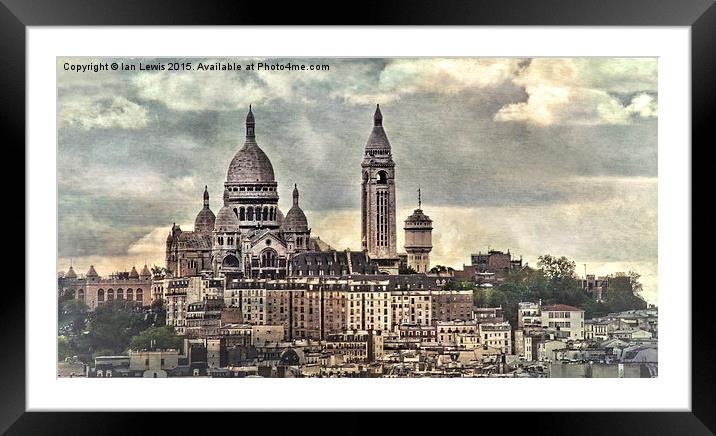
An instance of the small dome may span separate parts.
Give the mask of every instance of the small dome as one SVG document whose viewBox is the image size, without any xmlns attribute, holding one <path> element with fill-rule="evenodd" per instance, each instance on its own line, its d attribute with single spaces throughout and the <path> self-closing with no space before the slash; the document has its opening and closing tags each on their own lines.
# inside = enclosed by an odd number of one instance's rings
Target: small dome
<svg viewBox="0 0 716 436">
<path fill-rule="evenodd" d="M 131 272 L 130 270 L 129 277 L 132 279 L 138 279 L 139 277 L 139 275 L 135 267 L 136 266 L 133 266 Z"/>
<path fill-rule="evenodd" d="M 237 216 L 230 207 L 225 205 L 220 209 L 215 221 L 214 230 L 224 232 L 222 231 L 227 231 L 231 232 L 238 231 L 240 223 Z"/>
<path fill-rule="evenodd" d="M 66 272 L 65 278 L 74 279 L 78 278 L 77 277 L 77 275 L 72 266 L 70 266 L 70 267 L 67 273 Z"/>
<path fill-rule="evenodd" d="M 145 264 L 141 272 L 140 273 L 140 277 L 144 278 L 145 277 L 150 277 L 151 275 L 151 273 L 146 264 Z"/>
<path fill-rule="evenodd" d="M 204 201 L 202 210 L 198 214 L 195 220 L 194 229 L 195 232 L 204 233 L 210 233 L 214 228 L 215 221 L 215 217 L 214 213 L 210 210 L 209 205 L 209 197 L 208 188 L 209 187 L 205 186 L 205 190 L 203 196 L 203 201 Z"/>
<path fill-rule="evenodd" d="M 214 229 L 215 223 L 216 218 L 213 212 L 208 208 L 203 208 L 198 214 L 195 220 L 194 228 L 194 232 L 209 233 Z"/>
<path fill-rule="evenodd" d="M 303 211 L 298 207 L 292 207 L 287 214 L 285 219 L 283 220 L 282 227 L 284 231 L 297 232 L 304 232 L 308 231 L 308 226 L 307 219 Z"/>
<path fill-rule="evenodd" d="M 284 231 L 295 232 L 308 232 L 308 226 L 307 219 L 299 204 L 299 193 L 296 185 L 295 184 L 293 194 L 293 206 L 288 212 L 281 226 Z"/>
<path fill-rule="evenodd" d="M 86 275 L 87 277 L 91 277 L 95 278 L 98 277 L 98 274 L 95 269 L 93 265 L 91 265 Z"/>
</svg>

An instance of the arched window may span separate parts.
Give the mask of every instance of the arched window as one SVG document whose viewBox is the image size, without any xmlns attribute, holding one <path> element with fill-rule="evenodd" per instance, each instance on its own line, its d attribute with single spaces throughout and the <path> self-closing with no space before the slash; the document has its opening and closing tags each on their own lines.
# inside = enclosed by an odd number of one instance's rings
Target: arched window
<svg viewBox="0 0 716 436">
<path fill-rule="evenodd" d="M 77 298 L 81 300 L 84 300 L 84 291 L 83 289 L 79 289 L 77 293 Z"/>
<path fill-rule="evenodd" d="M 266 221 L 267 221 L 269 217 L 268 216 L 268 207 L 264 207 L 263 210 L 263 220 Z"/>
<path fill-rule="evenodd" d="M 377 175 L 377 184 L 387 184 L 387 173 L 384 171 L 379 171 Z"/>
<path fill-rule="evenodd" d="M 241 221 L 245 221 L 246 219 L 246 212 L 244 207 L 240 207 L 239 212 L 239 218 Z"/>
<path fill-rule="evenodd" d="M 271 249 L 266 249 L 261 255 L 261 267 L 270 268 L 275 268 L 277 265 L 277 255 L 275 251 Z"/>
<path fill-rule="evenodd" d="M 229 246 L 233 246 L 234 244 L 234 238 L 232 237 L 228 237 L 228 244 Z"/>
<path fill-rule="evenodd" d="M 103 289 L 99 289 L 97 292 L 98 303 L 99 302 L 104 302 L 105 298 L 105 293 Z"/>
<path fill-rule="evenodd" d="M 119 288 L 117 291 L 117 299 L 119 300 L 123 300 L 124 298 L 124 293 L 123 289 Z"/>
<path fill-rule="evenodd" d="M 253 221 L 254 219 L 254 211 L 253 207 L 248 207 L 247 210 L 247 220 L 249 221 Z"/>
<path fill-rule="evenodd" d="M 271 206 L 269 214 L 269 219 L 270 221 L 274 221 L 275 219 L 275 208 Z"/>
<path fill-rule="evenodd" d="M 108 289 L 107 292 L 107 300 L 110 301 L 114 300 L 114 290 L 112 289 Z"/>
<path fill-rule="evenodd" d="M 234 208 L 233 210 L 237 218 L 238 218 L 239 215 L 238 212 L 237 208 Z"/>
<path fill-rule="evenodd" d="M 130 287 L 130 289 L 127 289 L 126 294 L 126 298 L 128 301 L 132 301 L 133 299 L 133 291 Z"/>
<path fill-rule="evenodd" d="M 143 301 L 143 292 L 141 288 L 137 288 L 136 293 L 136 301 Z"/>
</svg>

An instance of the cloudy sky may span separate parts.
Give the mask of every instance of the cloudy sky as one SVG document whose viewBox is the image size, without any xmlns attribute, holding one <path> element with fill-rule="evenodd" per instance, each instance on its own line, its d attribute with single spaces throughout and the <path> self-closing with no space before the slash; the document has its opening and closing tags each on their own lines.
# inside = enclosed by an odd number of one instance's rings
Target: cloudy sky
<svg viewBox="0 0 716 436">
<path fill-rule="evenodd" d="M 380 103 L 397 168 L 398 244 L 402 247 L 402 220 L 417 206 L 416 189 L 422 187 L 424 210 L 434 221 L 432 262 L 461 268 L 472 252 L 507 248 L 533 266 L 540 254 L 564 255 L 578 262 L 578 271 L 601 274 L 633 270 L 642 274 L 647 300 L 657 303 L 657 60 L 600 58 L 541 59 L 403 59 L 225 59 L 221 62 L 327 64 L 330 71 L 143 71 L 65 72 L 64 63 L 116 62 L 135 65 L 174 61 L 170 59 L 58 59 L 58 140 L 59 270 L 66 270 L 71 260 L 81 274 L 93 263 L 101 275 L 145 263 L 163 265 L 164 241 L 173 221 L 190 230 L 201 205 L 204 186 L 208 184 L 213 211 L 219 211 L 228 163 L 243 143 L 245 111 L 253 104 L 258 142 L 273 163 L 284 213 L 290 208 L 292 185 L 297 182 L 313 234 L 339 249 L 360 247 L 360 166 L 363 148 L 371 130 L 375 103 Z M 210 65 L 215 59 L 177 59 Z"/>
</svg>

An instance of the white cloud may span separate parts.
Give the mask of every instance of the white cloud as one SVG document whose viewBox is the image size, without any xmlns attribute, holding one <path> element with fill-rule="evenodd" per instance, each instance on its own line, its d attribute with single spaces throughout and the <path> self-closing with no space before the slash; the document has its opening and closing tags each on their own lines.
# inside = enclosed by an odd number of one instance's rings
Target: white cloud
<svg viewBox="0 0 716 436">
<path fill-rule="evenodd" d="M 464 58 L 431 58 L 429 59 L 399 59 L 390 61 L 380 73 L 378 83 L 371 87 L 369 92 L 353 87 L 339 87 L 332 92 L 332 96 L 342 98 L 347 102 L 360 104 L 378 101 L 387 102 L 398 100 L 401 96 L 419 93 L 435 93 L 452 95 L 470 89 L 480 89 L 496 86 L 506 82 L 518 71 L 520 59 L 486 59 Z"/>
<path fill-rule="evenodd" d="M 657 116 L 657 101 L 650 93 L 656 93 L 657 79 L 657 61 L 653 59 L 533 59 L 530 64 L 516 75 L 512 80 L 515 85 L 523 87 L 528 95 L 527 101 L 510 104 L 501 108 L 495 115 L 495 121 L 505 122 L 510 121 L 525 122 L 540 125 L 565 124 L 575 125 L 628 124 L 636 118 L 648 118 Z M 619 96 L 636 94 L 627 105 L 622 102 Z"/>
<path fill-rule="evenodd" d="M 132 168 L 130 172 L 121 167 L 116 167 L 97 163 L 85 168 L 80 172 L 58 171 L 58 183 L 61 188 L 70 187 L 89 196 L 128 201 L 158 201 L 197 204 L 203 191 L 203 185 L 199 185 L 195 176 L 164 177 L 157 171 L 147 168 Z"/>
<path fill-rule="evenodd" d="M 262 101 L 269 96 L 270 90 L 259 81 L 243 79 L 245 72 L 226 71 L 214 72 L 198 72 L 194 71 L 180 72 L 173 72 L 163 71 L 141 73 L 135 76 L 132 81 L 140 98 L 164 103 L 168 108 L 179 111 L 232 110 L 242 108 L 250 102 L 257 102 Z"/>
<path fill-rule="evenodd" d="M 405 95 L 425 92 L 432 93 L 453 94 L 472 88 L 485 88 L 507 82 L 517 72 L 520 59 L 502 59 L 432 58 L 428 59 L 402 59 L 390 60 L 382 70 L 376 70 L 375 65 L 341 60 L 322 60 L 332 68 L 328 71 L 232 71 L 210 72 L 187 71 L 183 72 L 144 72 L 136 75 L 132 80 L 140 98 L 162 102 L 171 109 L 179 111 L 233 110 L 251 103 L 258 104 L 277 99 L 307 102 L 318 101 L 324 96 L 315 93 L 316 89 L 324 89 L 330 97 L 352 104 L 395 101 Z M 217 60 L 206 60 L 207 65 Z"/>
<path fill-rule="evenodd" d="M 147 126 L 149 122 L 147 110 L 142 106 L 124 97 L 116 97 L 108 98 L 86 97 L 74 98 L 61 98 L 58 110 L 59 126 L 77 126 L 86 130 L 100 128 L 141 129 Z"/>
</svg>

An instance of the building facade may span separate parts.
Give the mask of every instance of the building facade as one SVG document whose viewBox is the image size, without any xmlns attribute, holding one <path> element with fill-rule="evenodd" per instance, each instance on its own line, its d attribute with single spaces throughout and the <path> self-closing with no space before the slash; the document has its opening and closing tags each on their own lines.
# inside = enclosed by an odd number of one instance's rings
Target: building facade
<svg viewBox="0 0 716 436">
<path fill-rule="evenodd" d="M 83 301 L 91 311 L 108 301 L 119 300 L 131 302 L 141 306 L 149 306 L 152 301 L 152 280 L 150 272 L 146 264 L 139 273 L 134 266 L 130 272 L 115 272 L 106 277 L 100 276 L 96 271 L 92 264 L 84 277 L 78 277 L 72 266 L 63 277 L 58 280 L 59 293 L 66 293 L 71 292 L 75 299 Z"/>
</svg>

